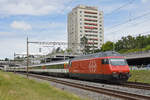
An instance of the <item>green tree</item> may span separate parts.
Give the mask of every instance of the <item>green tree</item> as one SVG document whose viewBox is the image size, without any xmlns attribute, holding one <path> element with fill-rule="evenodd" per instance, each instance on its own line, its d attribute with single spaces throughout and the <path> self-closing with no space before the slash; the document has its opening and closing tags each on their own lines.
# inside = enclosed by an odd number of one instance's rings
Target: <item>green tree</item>
<svg viewBox="0 0 150 100">
<path fill-rule="evenodd" d="M 68 53 L 72 53 L 72 51 L 73 50 L 69 49 L 64 50 Z"/>
<path fill-rule="evenodd" d="M 110 41 L 107 41 L 106 43 L 102 45 L 102 49 L 100 50 L 105 51 L 112 51 L 113 49 L 113 47 L 114 43 Z"/>
<path fill-rule="evenodd" d="M 5 58 L 5 61 L 9 61 L 9 59 L 7 58 Z"/>
<path fill-rule="evenodd" d="M 134 49 L 136 45 L 135 44 L 135 38 L 130 35 L 128 35 L 127 38 L 127 43 L 126 41 L 127 47 L 127 49 Z"/>
<path fill-rule="evenodd" d="M 82 50 L 83 54 L 88 54 L 90 52 L 90 48 L 88 44 L 88 38 L 87 40 L 86 36 L 83 36 L 81 39 L 81 45 L 83 49 Z"/>
<path fill-rule="evenodd" d="M 98 49 L 94 50 L 94 53 L 97 53 L 103 51 L 101 49 Z"/>
<path fill-rule="evenodd" d="M 149 46 L 148 46 L 150 43 L 150 35 L 144 36 L 146 35 L 141 35 L 139 34 L 138 36 L 134 37 L 130 35 L 126 36 L 128 37 L 123 37 L 115 43 L 115 50 L 121 53 L 125 53 L 139 51 L 149 50 Z"/>
<path fill-rule="evenodd" d="M 139 49 L 143 48 L 145 45 L 144 41 L 145 37 L 143 35 L 142 37 L 140 33 L 139 36 L 136 37 L 136 43 L 137 47 L 135 48 Z"/>
</svg>

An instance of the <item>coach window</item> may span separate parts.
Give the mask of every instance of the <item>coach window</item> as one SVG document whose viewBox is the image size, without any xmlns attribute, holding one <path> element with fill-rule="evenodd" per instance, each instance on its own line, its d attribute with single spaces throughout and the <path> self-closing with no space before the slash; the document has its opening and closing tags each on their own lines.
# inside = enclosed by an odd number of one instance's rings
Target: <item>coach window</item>
<svg viewBox="0 0 150 100">
<path fill-rule="evenodd" d="M 107 59 L 102 59 L 102 64 L 109 64 L 109 60 Z"/>
</svg>

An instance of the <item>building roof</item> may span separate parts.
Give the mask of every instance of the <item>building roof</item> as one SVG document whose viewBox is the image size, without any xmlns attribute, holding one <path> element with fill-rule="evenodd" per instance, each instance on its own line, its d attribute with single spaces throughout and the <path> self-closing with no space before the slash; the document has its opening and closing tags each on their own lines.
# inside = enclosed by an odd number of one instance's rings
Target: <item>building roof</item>
<svg viewBox="0 0 150 100">
<path fill-rule="evenodd" d="M 92 6 L 79 5 L 73 9 L 79 9 L 77 8 L 81 9 L 85 9 L 98 11 L 98 7 Z"/>
</svg>

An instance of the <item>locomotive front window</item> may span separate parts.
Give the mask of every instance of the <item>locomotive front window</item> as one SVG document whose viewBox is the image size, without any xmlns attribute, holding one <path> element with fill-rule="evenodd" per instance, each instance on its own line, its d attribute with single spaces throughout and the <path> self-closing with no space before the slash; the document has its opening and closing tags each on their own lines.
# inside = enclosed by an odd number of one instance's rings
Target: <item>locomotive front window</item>
<svg viewBox="0 0 150 100">
<path fill-rule="evenodd" d="M 113 58 L 109 59 L 109 60 L 112 65 L 127 65 L 127 63 L 125 59 L 117 58 Z"/>
</svg>

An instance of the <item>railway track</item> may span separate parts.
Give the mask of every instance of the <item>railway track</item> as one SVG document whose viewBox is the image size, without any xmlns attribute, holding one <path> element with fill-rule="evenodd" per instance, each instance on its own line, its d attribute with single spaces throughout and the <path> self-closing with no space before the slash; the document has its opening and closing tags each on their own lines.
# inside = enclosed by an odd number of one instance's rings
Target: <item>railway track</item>
<svg viewBox="0 0 150 100">
<path fill-rule="evenodd" d="M 150 90 L 150 84 L 143 83 L 133 82 L 129 82 L 121 84 L 121 86 L 133 88 L 139 89 Z"/>
<path fill-rule="evenodd" d="M 117 90 L 110 89 L 102 87 L 98 87 L 86 85 L 81 83 L 78 83 L 70 82 L 62 80 L 58 80 L 58 79 L 46 76 L 34 74 L 29 74 L 29 76 L 30 76 L 41 79 L 50 81 L 65 85 L 73 87 L 82 89 L 98 93 L 103 94 L 110 96 L 111 96 L 123 99 L 132 100 L 150 100 L 150 96 L 145 96 L 140 94 L 125 92 Z M 22 73 L 20 74 L 24 74 L 26 73 Z"/>
</svg>

